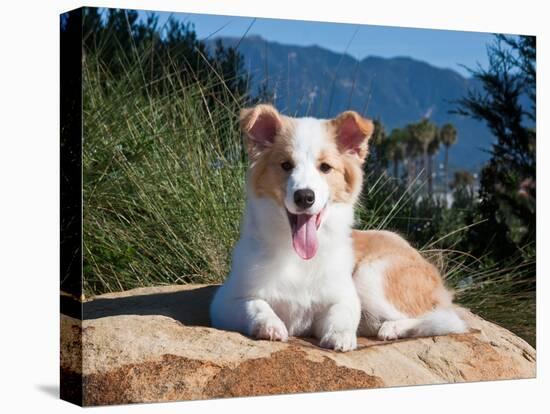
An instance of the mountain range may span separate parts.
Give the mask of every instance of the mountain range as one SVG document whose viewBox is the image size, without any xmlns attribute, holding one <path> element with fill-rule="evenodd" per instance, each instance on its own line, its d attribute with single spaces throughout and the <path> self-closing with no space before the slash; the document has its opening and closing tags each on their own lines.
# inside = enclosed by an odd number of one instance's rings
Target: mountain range
<svg viewBox="0 0 550 414">
<path fill-rule="evenodd" d="M 348 54 L 339 53 L 317 46 L 302 46 L 288 45 L 266 40 L 258 36 L 249 36 L 242 38 L 221 37 L 207 40 L 207 46 L 212 49 L 219 40 L 224 46 L 235 47 L 244 58 L 244 69 L 249 73 L 249 88 L 253 95 L 260 93 L 262 88 L 273 93 L 275 104 L 280 111 L 289 115 L 328 118 L 348 109 L 355 110 L 370 118 L 379 119 L 387 131 L 427 117 L 440 126 L 447 122 L 454 124 L 458 131 L 458 142 L 450 149 L 450 165 L 452 169 L 467 169 L 476 172 L 489 157 L 488 153 L 493 139 L 488 129 L 479 121 L 450 112 L 457 107 L 456 101 L 466 95 L 469 90 L 477 90 L 481 87 L 475 79 L 465 77 L 451 69 L 439 68 L 422 61 L 407 57 L 384 58 L 372 56 L 359 60 Z"/>
</svg>

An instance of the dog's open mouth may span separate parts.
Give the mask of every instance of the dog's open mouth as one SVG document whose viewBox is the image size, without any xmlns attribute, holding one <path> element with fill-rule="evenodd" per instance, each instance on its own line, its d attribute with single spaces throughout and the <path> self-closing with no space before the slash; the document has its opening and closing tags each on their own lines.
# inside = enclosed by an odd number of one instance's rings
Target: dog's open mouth
<svg viewBox="0 0 550 414">
<path fill-rule="evenodd" d="M 293 247 L 298 255 L 303 259 L 308 260 L 314 257 L 318 248 L 317 231 L 320 227 L 323 215 L 325 209 L 323 208 L 320 212 L 314 215 L 304 214 L 292 214 L 287 209 L 287 214 L 291 229 Z"/>
</svg>

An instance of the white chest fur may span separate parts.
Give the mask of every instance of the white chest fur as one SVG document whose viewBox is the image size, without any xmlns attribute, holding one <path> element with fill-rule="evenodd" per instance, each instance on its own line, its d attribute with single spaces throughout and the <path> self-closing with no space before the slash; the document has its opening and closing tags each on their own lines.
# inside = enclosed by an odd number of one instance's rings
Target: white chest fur
<svg viewBox="0 0 550 414">
<path fill-rule="evenodd" d="M 213 316 L 219 316 L 214 322 L 223 325 L 239 326 L 240 330 L 246 332 L 245 323 L 235 319 L 247 319 L 247 312 L 239 312 L 236 306 L 229 306 L 240 300 L 258 299 L 266 302 L 285 325 L 290 335 L 311 335 L 314 323 L 335 303 L 345 301 L 353 303 L 357 298 L 351 275 L 353 267 L 353 253 L 350 232 L 353 212 L 347 205 L 331 205 L 325 220 L 319 230 L 319 249 L 315 257 L 310 260 L 304 260 L 298 256 L 292 247 L 287 219 L 270 200 L 254 199 L 248 203 L 240 239 L 233 253 L 232 271 L 217 295 L 213 307 Z"/>
</svg>

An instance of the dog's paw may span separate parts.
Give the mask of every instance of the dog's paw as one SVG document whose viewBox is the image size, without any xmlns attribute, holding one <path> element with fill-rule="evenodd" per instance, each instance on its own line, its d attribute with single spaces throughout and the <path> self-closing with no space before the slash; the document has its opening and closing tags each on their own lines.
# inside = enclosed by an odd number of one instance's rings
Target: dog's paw
<svg viewBox="0 0 550 414">
<path fill-rule="evenodd" d="M 386 341 L 398 339 L 400 332 L 398 321 L 385 321 L 378 330 L 377 339 Z"/>
<path fill-rule="evenodd" d="M 321 338 L 320 342 L 320 346 L 325 348 L 332 349 L 336 351 L 347 352 L 356 349 L 357 345 L 357 337 L 355 332 L 335 332 L 326 334 Z"/>
<path fill-rule="evenodd" d="M 288 339 L 288 331 L 286 327 L 282 321 L 274 318 L 267 321 L 258 323 L 254 328 L 252 336 L 258 339 L 264 339 L 272 341 L 279 341 L 286 342 Z"/>
</svg>

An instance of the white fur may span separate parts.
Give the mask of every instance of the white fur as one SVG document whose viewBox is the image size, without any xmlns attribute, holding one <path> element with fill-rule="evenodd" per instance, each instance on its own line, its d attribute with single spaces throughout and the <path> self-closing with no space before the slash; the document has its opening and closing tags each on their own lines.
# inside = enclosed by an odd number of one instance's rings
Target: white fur
<svg viewBox="0 0 550 414">
<path fill-rule="evenodd" d="M 354 277 L 355 285 L 361 302 L 363 315 L 359 330 L 360 334 L 366 336 L 373 336 L 377 334 L 378 330 L 384 321 L 402 319 L 407 318 L 407 316 L 399 311 L 385 298 L 384 287 L 385 270 L 389 264 L 387 259 L 380 259 L 372 262 L 363 264 L 358 268 Z"/>
<path fill-rule="evenodd" d="M 344 351 L 356 348 L 356 332 L 360 317 L 360 303 L 351 278 L 353 267 L 353 252 L 349 230 L 351 225 L 353 212 L 351 206 L 339 204 L 332 205 L 318 233 L 319 249 L 315 257 L 307 261 L 300 258 L 292 247 L 289 226 L 285 213 L 270 200 L 249 197 L 241 237 L 234 250 L 232 268 L 229 277 L 216 294 L 210 308 L 213 327 L 238 331 L 261 338 L 286 340 L 289 335 L 306 336 L 311 335 L 320 338 L 321 345 Z"/>
<path fill-rule="evenodd" d="M 467 331 L 467 327 L 465 323 L 452 308 L 438 308 L 417 318 L 407 318 L 387 321 L 382 324 L 377 335 L 379 339 L 386 340 L 390 340 L 407 337 L 416 337 L 440 335 L 444 335 L 452 333 L 463 333 Z"/>
<path fill-rule="evenodd" d="M 294 214 L 298 213 L 297 208 L 294 202 L 293 194 L 298 190 L 307 188 L 313 190 L 315 194 L 315 202 L 306 212 L 313 215 L 319 213 L 326 204 L 330 195 L 329 187 L 326 181 L 321 175 L 318 169 L 317 160 L 326 131 L 319 120 L 314 118 L 300 118 L 296 124 L 294 146 L 294 156 L 295 166 L 288 180 L 285 201 L 285 206 L 290 212 Z"/>
<path fill-rule="evenodd" d="M 466 324 L 457 314 L 452 306 L 440 307 L 416 318 L 411 318 L 396 309 L 394 305 L 388 301 L 385 295 L 383 286 L 386 267 L 390 264 L 389 259 L 380 259 L 362 265 L 358 268 L 354 277 L 355 284 L 360 300 L 362 308 L 362 317 L 359 329 L 360 334 L 366 336 L 376 336 L 382 340 L 390 340 L 407 337 L 415 337 L 441 335 L 466 332 L 467 328 Z"/>
<path fill-rule="evenodd" d="M 262 339 L 286 341 L 290 335 L 318 337 L 321 346 L 342 351 L 356 349 L 356 337 L 358 328 L 361 335 L 378 337 L 385 340 L 409 336 L 434 335 L 465 331 L 465 324 L 450 307 L 435 310 L 413 320 L 396 309 L 385 297 L 383 285 L 388 259 L 381 259 L 361 265 L 353 278 L 354 256 L 351 234 L 353 219 L 353 204 L 330 203 L 330 188 L 318 169 L 317 158 L 326 140 L 326 129 L 322 128 L 322 121 L 311 118 L 295 119 L 294 159 L 295 165 L 287 183 L 285 206 L 292 214 L 297 212 L 292 195 L 297 189 L 309 188 L 315 192 L 315 204 L 306 212 L 316 214 L 326 207 L 317 235 L 319 244 L 317 254 L 310 260 L 301 259 L 292 247 L 291 232 L 286 211 L 269 198 L 257 198 L 251 188 L 247 188 L 247 202 L 241 226 L 241 236 L 233 251 L 231 271 L 226 281 L 217 291 L 210 308 L 212 325 L 217 328 L 237 331 Z"/>
<path fill-rule="evenodd" d="M 309 260 L 302 260 L 293 249 L 289 222 L 285 212 L 273 199 L 256 197 L 250 187 L 247 192 L 247 202 L 241 229 L 241 236 L 233 252 L 232 267 L 229 277 L 218 290 L 211 305 L 212 325 L 217 328 L 239 331 L 259 338 L 286 341 L 289 335 L 318 337 L 321 346 L 347 352 L 356 348 L 356 333 L 360 318 L 360 304 L 352 279 L 354 256 L 351 237 L 351 227 L 353 220 L 353 205 L 340 203 L 328 203 L 329 187 L 316 166 L 318 154 L 324 141 L 320 120 L 306 118 L 297 120 L 294 154 L 295 168 L 288 182 L 288 193 L 293 194 L 294 189 L 310 188 L 316 192 L 316 203 L 309 209 L 313 215 L 326 205 L 324 217 L 317 233 L 319 247 L 315 257 Z M 289 199 L 284 201 L 290 211 L 294 210 L 293 200 Z"/>
</svg>

